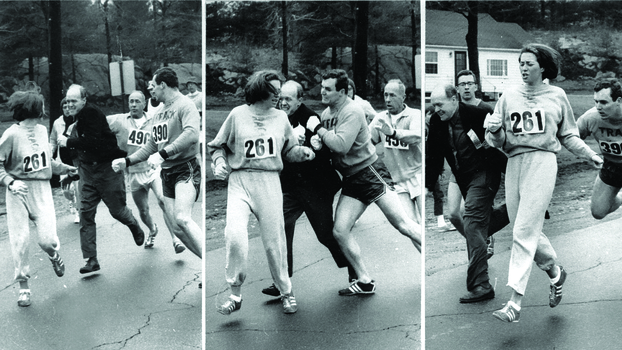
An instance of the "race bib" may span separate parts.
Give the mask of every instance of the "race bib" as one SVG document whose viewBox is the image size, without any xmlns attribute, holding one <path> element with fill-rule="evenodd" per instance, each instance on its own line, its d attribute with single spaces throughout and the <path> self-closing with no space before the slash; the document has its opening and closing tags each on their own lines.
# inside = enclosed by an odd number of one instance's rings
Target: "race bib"
<svg viewBox="0 0 622 350">
<path fill-rule="evenodd" d="M 148 142 L 149 137 L 149 133 L 145 131 L 137 129 L 131 129 L 129 133 L 128 138 L 127 144 L 129 145 L 136 146 L 141 146 Z"/>
<path fill-rule="evenodd" d="M 275 143 L 274 138 L 270 136 L 257 137 L 259 138 L 248 139 L 244 140 L 244 145 L 245 157 L 248 159 L 262 159 L 276 156 Z"/>
<path fill-rule="evenodd" d="M 599 146 L 603 154 L 605 154 L 617 156 L 622 156 L 622 143 L 620 142 L 603 141 L 599 141 Z"/>
<path fill-rule="evenodd" d="M 545 127 L 545 115 L 543 110 L 538 109 L 536 110 L 528 110 L 521 113 L 515 112 L 510 115 L 511 119 L 512 127 L 512 132 L 516 135 L 520 135 L 535 134 L 544 133 Z"/>
<path fill-rule="evenodd" d="M 152 127 L 152 133 L 154 140 L 156 144 L 164 143 L 168 141 L 168 125 L 167 121 L 162 123 L 156 124 Z"/>
<path fill-rule="evenodd" d="M 399 140 L 388 135 L 386 135 L 384 146 L 385 148 L 394 149 L 408 150 L 409 149 L 409 145 Z"/>
<path fill-rule="evenodd" d="M 22 169 L 24 173 L 30 173 L 42 170 L 50 167 L 50 161 L 48 156 L 45 151 L 41 151 L 41 152 L 30 155 L 23 158 L 23 169 Z"/>
</svg>

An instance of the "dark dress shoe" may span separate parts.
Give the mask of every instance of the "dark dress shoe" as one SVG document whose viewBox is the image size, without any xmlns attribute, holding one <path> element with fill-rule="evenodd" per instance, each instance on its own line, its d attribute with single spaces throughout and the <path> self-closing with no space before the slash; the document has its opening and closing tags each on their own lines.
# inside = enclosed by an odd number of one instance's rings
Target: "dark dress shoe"
<svg viewBox="0 0 622 350">
<path fill-rule="evenodd" d="M 141 229 L 139 225 L 131 225 L 129 227 L 132 233 L 134 239 L 137 246 L 142 246 L 143 244 L 145 239 L 145 235 L 143 230 Z"/>
<path fill-rule="evenodd" d="M 98 259 L 94 257 L 90 257 L 92 258 L 89 258 L 85 266 L 81 268 L 80 269 L 80 273 L 83 274 L 89 273 L 100 270 L 100 266 L 97 260 Z"/>
<path fill-rule="evenodd" d="M 493 299 L 495 295 L 493 287 L 486 288 L 479 285 L 462 297 L 460 299 L 460 303 L 473 303 L 491 299 Z"/>
</svg>

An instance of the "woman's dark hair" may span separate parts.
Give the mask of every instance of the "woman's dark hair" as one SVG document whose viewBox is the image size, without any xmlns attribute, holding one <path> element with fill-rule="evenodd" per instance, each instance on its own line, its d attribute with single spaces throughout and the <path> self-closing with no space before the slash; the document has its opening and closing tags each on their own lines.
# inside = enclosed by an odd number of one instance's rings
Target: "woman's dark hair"
<svg viewBox="0 0 622 350">
<path fill-rule="evenodd" d="M 279 90 L 272 85 L 269 81 L 277 80 L 281 81 L 281 80 L 277 72 L 271 71 L 258 71 L 251 76 L 244 89 L 245 99 L 249 105 L 270 98 L 272 95 L 279 94 Z"/>
<path fill-rule="evenodd" d="M 540 44 L 527 44 L 521 51 L 521 55 L 524 53 L 531 53 L 535 55 L 538 63 L 544 70 L 542 74 L 542 79 L 555 79 L 558 75 L 560 67 L 561 57 L 559 53 L 554 49 L 548 46 Z M 520 61 L 520 55 L 519 57 L 519 63 Z"/>
<path fill-rule="evenodd" d="M 8 106 L 13 113 L 13 119 L 20 121 L 27 119 L 33 119 L 41 117 L 43 113 L 43 96 L 37 92 L 33 91 L 17 91 L 11 95 L 8 102 Z"/>
</svg>

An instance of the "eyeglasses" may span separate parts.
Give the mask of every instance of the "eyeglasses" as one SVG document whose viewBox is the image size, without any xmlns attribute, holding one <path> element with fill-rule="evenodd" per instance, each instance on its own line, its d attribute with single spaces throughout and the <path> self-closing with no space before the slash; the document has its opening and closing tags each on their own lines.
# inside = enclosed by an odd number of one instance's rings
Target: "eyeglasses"
<svg viewBox="0 0 622 350">
<path fill-rule="evenodd" d="M 463 83 L 459 83 L 458 86 L 461 87 L 469 86 L 470 87 L 474 85 L 476 85 L 476 83 L 474 82 L 461 82 Z"/>
</svg>

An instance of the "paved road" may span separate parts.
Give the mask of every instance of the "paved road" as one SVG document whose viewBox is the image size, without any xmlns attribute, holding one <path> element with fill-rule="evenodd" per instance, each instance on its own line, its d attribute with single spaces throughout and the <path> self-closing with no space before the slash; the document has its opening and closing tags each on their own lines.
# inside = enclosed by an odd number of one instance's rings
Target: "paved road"
<svg viewBox="0 0 622 350">
<path fill-rule="evenodd" d="M 568 275 L 564 288 L 564 296 L 561 304 L 552 310 L 548 305 L 549 284 L 547 275 L 534 265 L 522 307 L 520 322 L 511 324 L 500 322 L 491 315 L 493 311 L 502 307 L 511 295 L 511 289 L 506 286 L 511 243 L 511 239 L 497 240 L 494 257 L 490 261 L 490 275 L 493 283 L 497 279 L 496 298 L 486 302 L 471 304 L 459 304 L 458 299 L 464 292 L 466 265 L 439 271 L 426 278 L 426 292 L 425 345 L 427 350 L 448 349 L 561 349 L 569 350 L 598 349 L 619 349 L 622 324 L 622 292 L 619 272 L 622 268 L 622 218 L 601 223 L 595 220 L 592 227 L 568 232 L 549 238 L 557 253 L 559 263 L 566 268 Z"/>
<path fill-rule="evenodd" d="M 102 270 L 89 275 L 81 275 L 78 270 L 84 263 L 80 249 L 79 230 L 71 215 L 58 216 L 57 226 L 61 247 L 60 252 L 66 266 L 65 277 L 57 278 L 46 255 L 35 243 L 30 246 L 32 305 L 26 308 L 19 308 L 16 303 L 20 285 L 13 282 L 13 267 L 8 236 L 0 237 L 0 250 L 5 253 L 0 256 L 0 340 L 0 350 L 51 349 L 104 349 L 201 349 L 201 289 L 197 288 L 201 277 L 201 261 L 187 250 L 179 255 L 175 254 L 157 203 L 151 195 L 150 207 L 160 230 L 154 249 L 149 250 L 136 246 L 128 229 L 112 218 L 103 204 L 98 207 L 98 255 Z M 201 223 L 202 202 L 194 205 L 193 218 Z M 139 214 L 128 196 L 128 202 L 137 219 Z"/>
<path fill-rule="evenodd" d="M 347 271 L 336 267 L 327 249 L 319 243 L 304 216 L 298 222 L 294 244 L 294 258 L 295 270 L 292 282 L 299 308 L 297 314 L 289 315 L 283 314 L 280 300 L 263 295 L 260 290 L 272 283 L 260 237 L 251 239 L 250 244 L 248 276 L 242 291 L 243 301 L 242 308 L 227 317 L 215 312 L 216 301 L 227 296 L 224 275 L 225 249 L 212 250 L 206 258 L 206 349 L 288 349 L 419 349 L 421 338 L 421 257 L 410 241 L 391 227 L 377 207 L 373 204 L 363 215 L 354 228 L 369 270 L 378 285 L 376 295 L 343 297 L 337 294 L 338 290 L 347 286 Z"/>
</svg>

